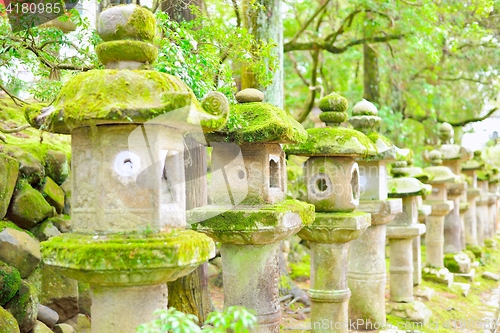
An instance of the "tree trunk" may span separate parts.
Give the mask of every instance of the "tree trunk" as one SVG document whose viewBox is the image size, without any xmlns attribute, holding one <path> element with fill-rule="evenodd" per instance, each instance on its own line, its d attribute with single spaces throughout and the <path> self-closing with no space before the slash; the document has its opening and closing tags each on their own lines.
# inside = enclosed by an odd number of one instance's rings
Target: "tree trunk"
<svg viewBox="0 0 500 333">
<path fill-rule="evenodd" d="M 164 0 L 161 3 L 161 7 L 162 11 L 168 14 L 170 19 L 177 22 L 188 21 L 195 19 L 195 15 L 191 12 L 190 6 L 194 6 L 201 9 L 203 5 L 202 0 Z"/>
<path fill-rule="evenodd" d="M 277 57 L 277 68 L 270 69 L 266 66 L 268 71 L 274 71 L 273 82 L 265 89 L 256 82 L 255 75 L 247 68 L 243 66 L 241 82 L 241 88 L 255 88 L 263 91 L 265 95 L 265 102 L 278 106 L 279 108 L 283 108 L 284 103 L 283 86 L 283 24 L 281 16 L 281 0 L 243 0 L 243 25 L 254 37 L 256 41 L 261 41 L 275 44 L 274 53 Z"/>
<path fill-rule="evenodd" d="M 196 315 L 201 323 L 205 321 L 209 312 L 215 311 L 208 290 L 207 262 L 200 266 L 190 274 L 168 283 L 168 300 L 169 306 L 185 313 Z M 206 148 L 188 135 L 185 136 L 186 149 L 184 158 L 185 162 L 186 192 L 186 209 L 191 209 L 202 206 L 207 205 L 207 191 L 205 174 L 207 169 L 206 156 Z"/>
<path fill-rule="evenodd" d="M 379 85 L 378 55 L 376 50 L 373 45 L 363 44 L 364 64 L 364 98 L 371 102 L 378 104 L 380 96 Z"/>
</svg>

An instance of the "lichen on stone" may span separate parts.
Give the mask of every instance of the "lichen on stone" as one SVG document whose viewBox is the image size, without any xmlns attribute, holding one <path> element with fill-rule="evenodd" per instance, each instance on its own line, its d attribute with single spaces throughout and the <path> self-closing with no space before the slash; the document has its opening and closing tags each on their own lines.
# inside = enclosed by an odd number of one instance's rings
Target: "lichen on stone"
<svg viewBox="0 0 500 333">
<path fill-rule="evenodd" d="M 106 64 L 113 62 L 124 61 L 132 61 L 150 64 L 156 60 L 158 53 L 158 51 L 156 47 L 150 44 L 139 41 L 129 40 L 119 40 L 99 44 L 96 48 L 96 52 L 101 63 Z"/>
<path fill-rule="evenodd" d="M 314 206 L 310 204 L 296 200 L 291 199 L 271 205 L 241 206 L 237 206 L 232 209 L 224 209 L 228 207 L 208 206 L 188 211 L 188 220 L 203 221 L 196 223 L 191 223 L 192 230 L 197 230 L 201 227 L 205 228 L 209 228 L 216 231 L 232 231 L 257 230 L 261 227 L 273 227 L 277 226 L 283 214 L 294 213 L 299 215 L 303 225 L 310 225 L 314 220 Z M 212 210 L 219 210 L 221 212 L 213 217 Z"/>
<path fill-rule="evenodd" d="M 289 114 L 285 111 L 268 103 L 252 102 L 232 105 L 229 118 L 227 124 L 219 131 L 207 137 L 207 141 L 230 142 L 234 142 L 238 144 L 247 143 L 265 143 L 269 142 L 284 143 L 293 143 L 304 142 L 307 138 L 307 134 L 304 128 Z"/>
<path fill-rule="evenodd" d="M 204 111 L 190 88 L 175 76 L 148 70 L 94 70 L 82 73 L 70 79 L 64 86 L 52 106 L 40 109 L 39 119 L 45 117 L 46 129 L 60 133 L 69 133 L 72 128 L 83 126 L 90 126 L 104 124 L 137 123 L 144 123 L 171 112 L 167 121 L 174 122 L 163 125 L 180 126 L 187 124 L 195 126 L 200 125 L 203 131 L 213 131 L 224 124 L 228 115 L 224 114 L 214 116 Z"/>
<path fill-rule="evenodd" d="M 210 259 L 215 248 L 211 239 L 204 235 L 190 230 L 173 230 L 169 232 L 147 234 L 145 233 L 117 234 L 109 235 L 95 235 L 71 233 L 60 235 L 41 243 L 41 249 L 44 263 L 54 266 L 79 270 L 99 271 L 116 270 L 157 269 L 200 263 Z"/>
<path fill-rule="evenodd" d="M 370 139 L 360 132 L 340 127 L 328 127 L 326 128 L 313 128 L 307 130 L 308 136 L 308 140 L 302 144 L 290 145 L 285 145 L 284 149 L 287 154 L 309 156 L 358 156 L 360 155 L 365 157 L 374 155 L 378 152 Z"/>
</svg>

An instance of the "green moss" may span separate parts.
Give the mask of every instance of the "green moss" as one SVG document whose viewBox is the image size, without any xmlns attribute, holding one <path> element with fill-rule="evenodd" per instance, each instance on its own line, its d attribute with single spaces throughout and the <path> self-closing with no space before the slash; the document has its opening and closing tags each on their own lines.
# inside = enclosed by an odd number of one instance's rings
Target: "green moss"
<svg viewBox="0 0 500 333">
<path fill-rule="evenodd" d="M 0 307 L 0 333 L 18 333 L 20 332 L 18 323 L 17 322 L 13 316 L 7 311 Z"/>
<path fill-rule="evenodd" d="M 469 257 L 472 263 L 476 260 L 476 256 L 475 255 L 472 251 L 468 250 L 464 250 L 463 252 Z"/>
<path fill-rule="evenodd" d="M 484 257 L 484 249 L 481 247 L 477 245 L 466 245 L 466 249 L 474 254 L 475 258 L 480 259 Z"/>
<path fill-rule="evenodd" d="M 152 45 L 141 41 L 127 40 L 118 40 L 116 41 L 112 41 L 99 44 L 96 48 L 96 52 L 101 63 L 106 64 L 119 61 L 132 61 L 151 64 L 157 59 L 158 51 L 156 47 Z"/>
<path fill-rule="evenodd" d="M 347 121 L 349 115 L 345 112 L 324 112 L 319 115 L 320 120 L 324 122 L 328 125 L 338 125 L 343 122 Z"/>
<path fill-rule="evenodd" d="M 177 112 L 164 121 L 174 127 L 176 122 L 183 124 L 199 125 L 201 118 L 203 126 L 211 123 L 207 120 L 225 119 L 227 115 L 212 116 L 204 111 L 190 88 L 176 77 L 163 73 L 146 70 L 92 70 L 78 75 L 72 78 L 65 84 L 53 105 L 50 107 L 52 112 L 46 121 L 46 128 L 52 131 L 62 133 L 69 133 L 70 129 L 79 126 L 113 123 L 142 123 L 172 111 Z M 203 130 L 214 130 L 214 128 L 203 128 Z"/>
<path fill-rule="evenodd" d="M 319 104 L 319 108 L 323 111 L 338 111 L 342 112 L 347 110 L 348 104 L 348 102 L 346 98 L 336 93 L 332 93 L 325 96 L 320 100 Z"/>
<path fill-rule="evenodd" d="M 314 221 L 315 215 L 313 205 L 297 200 L 290 199 L 273 205 L 265 205 L 255 206 L 250 209 L 245 209 L 243 205 L 241 210 L 224 210 L 219 214 L 212 217 L 213 213 L 205 207 L 198 209 L 191 210 L 188 214 L 188 219 L 196 214 L 196 220 L 201 220 L 202 222 L 191 224 L 192 229 L 196 230 L 201 227 L 217 231 L 255 230 L 263 226 L 268 226 L 272 227 L 278 224 L 282 215 L 289 213 L 295 213 L 299 214 L 303 225 L 309 225 Z"/>
<path fill-rule="evenodd" d="M 302 144 L 290 145 L 285 145 L 284 149 L 287 154 L 295 155 L 314 156 L 354 155 L 370 156 L 376 154 L 377 151 L 370 139 L 360 132 L 340 127 L 331 128 L 313 128 L 307 130 L 308 136 L 308 140 Z"/>
<path fill-rule="evenodd" d="M 444 265 L 450 272 L 455 273 L 460 273 L 460 268 L 458 264 L 454 258 L 454 254 L 445 254 L 444 257 Z"/>
<path fill-rule="evenodd" d="M 208 141 L 217 141 L 234 142 L 239 144 L 246 143 L 261 143 L 268 142 L 289 143 L 304 142 L 307 138 L 307 134 L 303 127 L 289 114 L 285 111 L 267 103 L 253 102 L 231 105 L 230 114 L 227 124 L 217 133 L 209 136 Z"/>
<path fill-rule="evenodd" d="M 21 284 L 21 277 L 19 272 L 16 268 L 9 265 L 5 263 L 0 261 L 0 306 L 2 306 L 10 300 L 12 299 L 19 289 Z"/>
<path fill-rule="evenodd" d="M 31 236 L 31 237 L 36 239 L 34 235 L 29 231 L 21 228 L 14 223 L 10 221 L 6 220 L 1 220 L 0 223 L 0 233 L 3 229 L 7 228 L 11 228 L 14 229 L 18 231 L 24 232 Z"/>
<path fill-rule="evenodd" d="M 130 17 L 125 25 L 117 25 L 116 30 L 114 34 L 106 35 L 101 35 L 104 41 L 114 40 L 135 39 L 140 40 L 151 41 L 154 39 L 156 26 L 156 21 L 154 15 L 148 10 L 144 8 L 137 6 Z"/>
<path fill-rule="evenodd" d="M 188 230 L 174 230 L 169 232 L 146 235 L 138 233 L 119 235 L 107 235 L 65 234 L 54 237 L 47 241 L 41 243 L 41 250 L 44 263 L 60 267 L 82 270 L 128 270 L 145 268 L 149 269 L 169 267 L 176 267 L 181 265 L 192 264 L 193 259 L 198 259 L 202 262 L 208 260 L 214 248 L 213 242 L 207 236 Z"/>
<path fill-rule="evenodd" d="M 304 278 L 310 278 L 310 268 L 311 264 L 310 259 L 310 255 L 305 255 L 300 262 L 292 263 L 289 264 L 291 270 L 290 277 L 293 279 L 298 279 L 300 280 Z"/>
</svg>

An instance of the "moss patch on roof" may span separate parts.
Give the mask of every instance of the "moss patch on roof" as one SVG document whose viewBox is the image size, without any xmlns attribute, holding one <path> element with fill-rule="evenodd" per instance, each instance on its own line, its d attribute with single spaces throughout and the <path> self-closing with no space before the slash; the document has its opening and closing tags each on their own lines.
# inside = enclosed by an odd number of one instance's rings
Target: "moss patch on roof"
<svg viewBox="0 0 500 333">
<path fill-rule="evenodd" d="M 377 149 L 373 144 L 371 140 L 361 132 L 341 127 L 327 127 L 325 128 L 313 128 L 307 130 L 308 136 L 308 140 L 301 144 L 291 145 L 287 145 L 283 148 L 287 154 L 309 156 L 343 156 L 341 155 L 358 156 L 360 155 L 364 157 L 371 156 L 377 154 Z"/>
<path fill-rule="evenodd" d="M 424 196 L 432 192 L 432 186 L 425 184 L 414 178 L 406 177 L 396 178 L 389 179 L 387 184 L 388 192 L 388 196 L 392 198 L 400 198 L 410 196 L 415 196 L 422 195 Z"/>
<path fill-rule="evenodd" d="M 213 115 L 204 111 L 190 88 L 175 76 L 148 70 L 111 70 L 94 70 L 79 74 L 68 81 L 63 87 L 53 105 L 39 110 L 46 119 L 46 129 L 60 133 L 68 133 L 71 129 L 79 126 L 120 123 L 143 123 L 170 112 L 177 111 L 168 121 L 194 125 L 202 124 L 204 132 L 217 129 L 224 125 L 227 119 L 228 114 Z M 35 118 L 32 111 L 27 110 L 32 123 Z"/>
<path fill-rule="evenodd" d="M 231 105 L 230 114 L 227 124 L 218 133 L 210 134 L 207 138 L 208 141 L 225 142 L 234 142 L 238 144 L 247 143 L 264 143 L 268 142 L 285 143 L 297 143 L 304 142 L 307 138 L 307 131 L 292 116 L 285 111 L 271 104 L 258 102 Z"/>
</svg>

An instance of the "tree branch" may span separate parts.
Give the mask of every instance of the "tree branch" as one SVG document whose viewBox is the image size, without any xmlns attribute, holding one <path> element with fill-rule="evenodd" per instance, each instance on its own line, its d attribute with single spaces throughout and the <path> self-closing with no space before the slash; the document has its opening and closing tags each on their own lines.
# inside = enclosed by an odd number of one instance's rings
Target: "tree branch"
<svg viewBox="0 0 500 333">
<path fill-rule="evenodd" d="M 338 36 L 343 33 L 344 33 L 345 26 L 350 27 L 354 18 L 357 14 L 361 12 L 361 10 L 356 10 L 352 12 L 344 19 L 344 20 L 341 25 L 336 31 L 329 35 L 325 38 L 325 41 L 333 44 Z"/>
<path fill-rule="evenodd" d="M 301 27 L 294 36 L 291 41 L 292 42 L 296 42 L 297 40 L 300 36 L 314 20 L 326 7 L 330 1 L 331 0 L 324 0 L 324 3 L 319 7 L 317 9 L 313 14 Z"/>
<path fill-rule="evenodd" d="M 0 126 L 0 132 L 5 133 L 14 133 L 22 131 L 32 126 L 28 124 L 26 124 L 12 129 L 7 129 Z"/>
<path fill-rule="evenodd" d="M 27 103 L 21 99 L 17 97 L 11 93 L 9 92 L 7 88 L 0 84 L 0 89 L 6 93 L 13 101 L 16 105 L 21 106 L 23 106 L 17 102 L 19 102 L 23 104 L 29 104 Z"/>
<path fill-rule="evenodd" d="M 293 68 L 296 73 L 305 85 L 309 87 L 311 85 L 303 75 L 298 68 L 298 65 L 296 60 L 292 53 L 288 53 L 288 56 L 293 65 Z"/>
<path fill-rule="evenodd" d="M 330 44 L 323 40 L 319 41 L 314 41 L 305 43 L 289 42 L 284 45 L 284 52 L 298 51 L 317 50 L 324 50 L 329 52 L 333 54 L 338 54 L 346 52 L 350 47 L 367 43 L 380 43 L 401 39 L 407 35 L 401 34 L 397 34 L 395 35 L 389 35 L 376 37 L 372 37 L 354 40 L 348 43 L 341 47 L 338 47 Z"/>
<path fill-rule="evenodd" d="M 234 9 L 237 21 L 237 26 L 238 28 L 241 27 L 241 19 L 239 10 L 238 5 L 236 0 L 232 0 L 232 4 Z"/>
<path fill-rule="evenodd" d="M 498 109 L 498 107 L 495 107 L 487 112 L 484 116 L 473 118 L 462 121 L 450 121 L 449 119 L 445 119 L 438 115 L 436 118 L 437 122 L 441 123 L 446 122 L 447 122 L 453 126 L 456 127 L 464 126 L 470 123 L 472 123 L 482 121 L 488 118 L 494 114 Z M 429 116 L 419 117 L 418 117 L 409 116 L 404 118 L 406 119 L 410 118 L 420 122 L 434 118 Z"/>
</svg>

